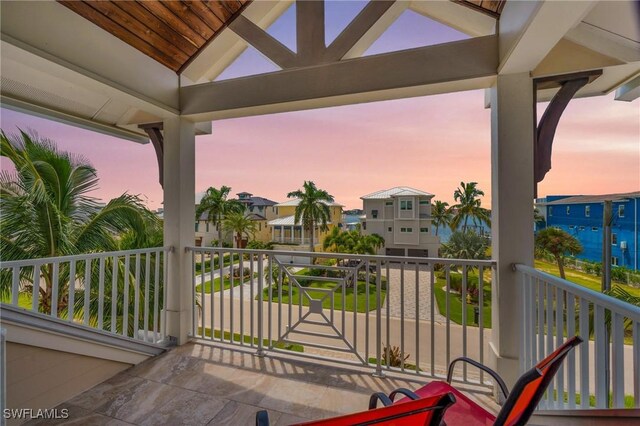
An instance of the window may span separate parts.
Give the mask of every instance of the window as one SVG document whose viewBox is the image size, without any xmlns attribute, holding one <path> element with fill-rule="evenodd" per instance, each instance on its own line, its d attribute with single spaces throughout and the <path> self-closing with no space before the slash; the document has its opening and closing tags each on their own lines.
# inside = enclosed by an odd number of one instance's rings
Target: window
<svg viewBox="0 0 640 426">
<path fill-rule="evenodd" d="M 576 227 L 574 225 L 570 225 L 569 228 L 569 229 L 573 229 Z"/>
<path fill-rule="evenodd" d="M 371 211 L 372 218 L 375 219 L 378 217 L 378 211 L 379 210 L 375 209 Z"/>
<path fill-rule="evenodd" d="M 429 229 L 427 228 L 420 228 L 420 232 L 423 233 L 428 233 L 429 231 Z"/>
<path fill-rule="evenodd" d="M 591 230 L 594 231 L 598 231 L 598 228 L 596 227 L 592 227 Z"/>
<path fill-rule="evenodd" d="M 413 210 L 413 202 L 410 200 L 402 200 L 400 203 L 400 209 L 403 210 Z"/>
<path fill-rule="evenodd" d="M 365 230 L 367 229 L 366 224 L 366 222 L 362 222 L 362 229 Z"/>
<path fill-rule="evenodd" d="M 389 201 L 385 202 L 385 205 L 388 206 L 393 206 L 393 201 Z"/>
<path fill-rule="evenodd" d="M 617 245 L 618 241 L 617 234 L 613 233 L 611 235 L 611 244 L 615 246 Z"/>
<path fill-rule="evenodd" d="M 206 232 L 209 232 L 209 225 L 210 225 L 208 221 L 206 224 Z"/>
<path fill-rule="evenodd" d="M 566 209 L 566 215 L 570 215 L 570 206 L 567 206 Z"/>
<path fill-rule="evenodd" d="M 614 266 L 619 266 L 619 261 L 618 257 L 615 257 L 615 256 L 611 258 L 611 264 Z"/>
<path fill-rule="evenodd" d="M 625 217 L 625 205 L 619 205 L 618 208 L 618 217 L 623 218 Z"/>
<path fill-rule="evenodd" d="M 195 232 L 198 232 L 199 228 L 199 222 L 195 222 Z"/>
<path fill-rule="evenodd" d="M 583 226 L 579 226 L 578 229 L 580 231 L 584 231 L 585 229 L 585 227 Z"/>
<path fill-rule="evenodd" d="M 412 228 L 410 227 L 402 227 L 401 230 L 402 233 L 412 233 Z"/>
<path fill-rule="evenodd" d="M 388 232 L 392 232 L 393 230 L 393 228 L 392 227 L 388 227 Z"/>
<path fill-rule="evenodd" d="M 429 205 L 429 201 L 425 200 L 421 201 L 419 201 L 419 204 L 422 205 Z"/>
<path fill-rule="evenodd" d="M 585 206 L 585 217 L 590 217 L 590 206 L 586 205 L 588 206 Z"/>
<path fill-rule="evenodd" d="M 548 209 L 548 212 L 549 216 L 553 216 L 553 208 L 551 205 Z"/>
</svg>

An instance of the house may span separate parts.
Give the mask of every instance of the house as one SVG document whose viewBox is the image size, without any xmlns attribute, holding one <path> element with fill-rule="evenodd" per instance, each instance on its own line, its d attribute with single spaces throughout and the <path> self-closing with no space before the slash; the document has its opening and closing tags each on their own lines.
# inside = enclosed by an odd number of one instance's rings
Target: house
<svg viewBox="0 0 640 426">
<path fill-rule="evenodd" d="M 266 222 L 274 217 L 270 207 L 277 203 L 266 198 L 254 196 L 247 192 L 242 192 L 237 194 L 237 200 L 245 206 L 245 214 L 249 216 L 252 220 L 256 221 L 256 232 L 254 236 L 254 240 L 265 242 L 270 241 L 270 233 Z M 214 241 L 218 240 L 218 230 L 216 225 L 208 220 L 206 213 L 202 213 L 195 224 L 195 238 L 196 246 L 205 246 L 214 245 Z M 230 243 L 234 240 L 231 234 L 227 232 L 223 232 L 223 236 L 224 242 Z"/>
<path fill-rule="evenodd" d="M 638 203 L 640 196 L 640 191 L 635 192 L 598 195 L 552 195 L 536 200 L 536 206 L 545 219 L 545 224 L 539 224 L 538 229 L 544 226 L 561 228 L 579 240 L 583 247 L 583 252 L 576 256 L 580 259 L 602 262 L 603 220 L 604 202 L 608 200 L 612 201 L 612 212 L 611 237 L 612 241 L 611 260 L 612 265 L 638 270 L 640 260 L 638 248 L 638 234 L 639 228 Z"/>
<path fill-rule="evenodd" d="M 360 197 L 363 201 L 363 208 L 366 219 L 362 224 L 362 233 L 367 234 L 378 234 L 386 240 L 381 252 L 387 255 L 431 257 L 437 256 L 440 245 L 439 237 L 434 234 L 432 226 L 431 211 L 431 200 L 435 195 L 412 188 L 402 186 L 379 191 Z"/>
<path fill-rule="evenodd" d="M 268 221 L 268 225 L 271 232 L 271 241 L 282 244 L 303 246 L 309 243 L 309 232 L 299 223 L 295 222 L 295 210 L 301 200 L 297 199 L 293 199 L 282 203 L 276 204 L 271 207 L 271 212 L 275 215 L 274 219 Z M 334 202 L 332 203 L 324 203 L 329 206 L 330 212 L 330 219 L 325 230 L 321 230 L 319 224 L 316 225 L 314 231 L 314 242 L 316 246 L 321 246 L 324 239 L 333 227 L 340 226 L 342 217 L 342 205 Z"/>
</svg>

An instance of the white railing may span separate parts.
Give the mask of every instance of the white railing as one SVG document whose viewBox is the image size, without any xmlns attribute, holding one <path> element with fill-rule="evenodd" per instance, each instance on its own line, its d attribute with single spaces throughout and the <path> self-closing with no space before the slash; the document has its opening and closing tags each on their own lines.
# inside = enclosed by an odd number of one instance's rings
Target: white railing
<svg viewBox="0 0 640 426">
<path fill-rule="evenodd" d="M 475 319 L 472 302 L 485 307 L 490 306 L 489 293 L 474 290 L 480 278 L 488 287 L 495 262 L 485 261 L 300 252 L 191 247 L 193 272 L 192 295 L 194 304 L 191 333 L 194 337 L 253 348 L 261 356 L 267 351 L 293 353 L 303 356 L 368 366 L 379 376 L 390 371 L 437 377 L 443 377 L 451 360 L 459 356 L 469 356 L 483 363 L 488 352 L 488 334 L 485 329 L 486 313 L 480 308 Z M 491 381 L 484 375 L 461 366 L 457 379 L 489 385 Z M 473 295 L 473 302 L 466 298 Z"/>
<path fill-rule="evenodd" d="M 640 407 L 640 307 L 635 306 L 524 265 L 516 265 L 522 284 L 522 312 L 521 367 L 522 371 L 532 368 L 536 363 L 550 353 L 568 337 L 575 335 L 581 336 L 584 342 L 569 354 L 540 404 L 540 409 L 575 408 L 611 408 Z"/>
<path fill-rule="evenodd" d="M 165 325 L 161 320 L 166 296 L 166 258 L 170 249 L 161 247 L 133 250 L 0 262 L 0 282 L 3 305 L 7 305 L 125 337 L 150 342 L 157 342 L 162 339 Z"/>
</svg>

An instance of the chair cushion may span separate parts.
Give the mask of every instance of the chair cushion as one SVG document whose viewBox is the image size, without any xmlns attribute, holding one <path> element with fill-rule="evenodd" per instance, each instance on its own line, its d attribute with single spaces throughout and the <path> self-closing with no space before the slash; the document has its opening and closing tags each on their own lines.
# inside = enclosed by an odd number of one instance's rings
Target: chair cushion
<svg viewBox="0 0 640 426">
<path fill-rule="evenodd" d="M 422 398 L 429 397 L 450 392 L 454 394 L 456 402 L 445 411 L 444 420 L 447 425 L 451 426 L 455 425 L 472 426 L 486 426 L 493 425 L 495 420 L 495 416 L 487 411 L 465 395 L 447 383 L 442 381 L 433 381 L 413 392 Z M 400 403 L 409 401 L 408 397 L 395 402 Z"/>
</svg>

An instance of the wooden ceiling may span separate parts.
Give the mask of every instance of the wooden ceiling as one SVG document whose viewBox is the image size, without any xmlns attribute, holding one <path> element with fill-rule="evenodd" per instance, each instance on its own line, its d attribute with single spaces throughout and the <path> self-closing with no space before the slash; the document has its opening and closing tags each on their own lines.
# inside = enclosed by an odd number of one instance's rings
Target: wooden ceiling
<svg viewBox="0 0 640 426">
<path fill-rule="evenodd" d="M 484 13 L 488 14 L 494 17 L 498 18 L 504 7 L 506 0 L 450 0 L 455 2 L 480 11 Z"/>
<path fill-rule="evenodd" d="M 154 0 L 132 1 L 111 1 L 79 0 L 65 1 L 57 0 L 63 5 L 145 54 L 178 73 L 188 65 L 206 45 L 238 15 L 251 0 L 199 1 L 162 1 Z"/>
</svg>

